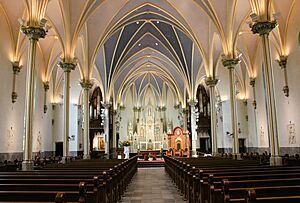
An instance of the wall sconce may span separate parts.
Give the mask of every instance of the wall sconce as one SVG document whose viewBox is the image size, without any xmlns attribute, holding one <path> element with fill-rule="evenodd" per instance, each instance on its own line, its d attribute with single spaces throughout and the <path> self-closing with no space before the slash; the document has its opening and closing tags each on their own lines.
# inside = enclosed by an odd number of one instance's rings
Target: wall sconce
<svg viewBox="0 0 300 203">
<path fill-rule="evenodd" d="M 255 78 L 250 78 L 250 85 L 252 86 L 253 92 L 253 100 L 252 104 L 254 108 L 255 110 L 257 105 L 256 101 L 256 97 L 255 84 Z"/>
<path fill-rule="evenodd" d="M 287 69 L 286 67 L 287 63 L 287 56 L 281 55 L 279 59 L 276 60 L 281 68 L 284 72 L 285 86 L 284 84 L 283 91 L 285 96 L 288 97 L 289 97 L 289 89 L 288 84 Z"/>
<path fill-rule="evenodd" d="M 13 85 L 11 99 L 12 97 L 12 103 L 15 103 L 17 99 L 18 96 L 16 92 L 16 79 L 19 72 L 20 72 L 22 68 L 23 67 L 19 65 L 19 61 L 14 61 L 16 62 L 12 62 L 13 74 Z"/>
<path fill-rule="evenodd" d="M 226 134 L 227 136 L 232 137 L 233 135 L 233 133 L 229 133 L 227 130 Z"/>
<path fill-rule="evenodd" d="M 47 93 L 49 89 L 49 82 L 47 81 L 45 82 L 44 83 L 44 113 L 46 113 L 48 108 L 47 105 Z"/>
</svg>

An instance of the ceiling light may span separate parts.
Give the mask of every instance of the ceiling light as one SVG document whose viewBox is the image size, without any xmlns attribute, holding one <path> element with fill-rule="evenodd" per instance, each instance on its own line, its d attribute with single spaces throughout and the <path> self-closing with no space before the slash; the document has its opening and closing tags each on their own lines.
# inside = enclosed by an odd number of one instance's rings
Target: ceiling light
<svg viewBox="0 0 300 203">
<path fill-rule="evenodd" d="M 137 21 L 136 24 L 139 24 L 139 21 Z"/>
<path fill-rule="evenodd" d="M 157 25 L 158 24 L 161 22 L 157 21 Z"/>
<path fill-rule="evenodd" d="M 158 43 L 155 43 L 156 46 L 158 46 Z"/>
<path fill-rule="evenodd" d="M 139 43 L 138 46 L 141 46 L 141 43 Z"/>
</svg>

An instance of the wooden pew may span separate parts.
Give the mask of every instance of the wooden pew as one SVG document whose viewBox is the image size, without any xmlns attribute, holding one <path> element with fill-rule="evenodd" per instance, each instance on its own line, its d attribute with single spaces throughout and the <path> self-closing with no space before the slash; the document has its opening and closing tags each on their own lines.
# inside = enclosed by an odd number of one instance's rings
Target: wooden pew
<svg viewBox="0 0 300 203">
<path fill-rule="evenodd" d="M 164 160 L 166 160 L 166 170 L 170 175 L 180 190 L 183 194 L 184 198 L 189 200 L 189 202 L 211 202 L 211 191 L 215 190 L 214 185 L 209 185 L 209 175 L 215 176 L 216 184 L 217 187 L 220 187 L 220 181 L 224 178 L 228 177 L 232 180 L 236 180 L 243 179 L 248 180 L 255 179 L 255 177 L 262 178 L 267 174 L 270 178 L 274 178 L 275 176 L 280 177 L 284 179 L 288 179 L 294 177 L 299 177 L 300 169 L 299 167 L 275 167 L 255 165 L 254 162 L 242 162 L 233 161 L 232 163 L 225 161 L 221 159 L 215 158 L 205 160 L 199 159 L 176 159 L 168 157 Z M 221 191 L 220 188 L 216 188 L 217 193 Z M 245 163 L 242 166 L 241 163 Z M 236 201 L 238 199 L 233 199 Z M 185 160 L 186 162 L 181 161 Z"/>
<path fill-rule="evenodd" d="M 300 193 L 299 195 L 300 187 L 299 180 L 295 182 L 294 180 L 290 179 L 289 180 L 285 179 L 283 183 L 281 180 L 276 180 L 272 179 L 265 182 L 260 182 L 252 187 L 244 183 L 236 187 L 236 185 L 231 185 L 230 181 L 226 180 L 223 181 L 223 199 L 216 199 L 210 202 L 230 203 L 228 202 L 256 202 L 256 200 L 261 200 L 259 201 L 270 199 L 268 200 L 274 199 L 270 202 L 282 200 L 286 198 L 292 200 L 290 201 L 295 201 L 296 199 L 300 200 Z"/>
<path fill-rule="evenodd" d="M 44 197 L 47 199 L 47 194 L 51 194 L 51 201 L 54 202 L 57 192 L 64 192 L 64 198 L 68 201 L 76 200 L 76 202 L 80 201 L 97 202 L 117 202 L 123 193 L 127 184 L 137 170 L 137 161 L 136 157 L 129 160 L 124 160 L 121 162 L 117 160 L 101 162 L 102 161 L 86 161 L 63 165 L 55 164 L 55 167 L 46 167 L 45 170 L 12 172 L 0 172 L 0 192 L 3 196 L 0 195 L 0 203 L 4 199 L 9 197 L 17 199 L 19 195 L 28 194 L 24 196 L 30 196 L 34 194 L 35 190 L 39 190 L 40 194 L 45 193 Z M 76 185 L 80 181 L 84 181 L 84 190 L 83 195 L 79 196 L 80 191 Z M 10 195 L 6 195 L 8 192 Z"/>
<path fill-rule="evenodd" d="M 246 203 L 266 203 L 264 202 L 273 203 L 283 203 L 281 202 L 288 203 L 299 203 L 300 201 L 299 188 L 295 188 L 295 189 L 290 187 L 288 188 L 280 188 L 279 191 L 275 188 L 274 187 L 271 187 L 267 188 L 253 188 L 246 191 L 245 196 Z M 279 194 L 284 190 L 285 194 L 289 194 L 286 196 L 275 196 Z M 228 201 L 232 202 L 235 200 L 230 200 Z M 258 195 L 256 194 L 259 193 Z"/>
</svg>

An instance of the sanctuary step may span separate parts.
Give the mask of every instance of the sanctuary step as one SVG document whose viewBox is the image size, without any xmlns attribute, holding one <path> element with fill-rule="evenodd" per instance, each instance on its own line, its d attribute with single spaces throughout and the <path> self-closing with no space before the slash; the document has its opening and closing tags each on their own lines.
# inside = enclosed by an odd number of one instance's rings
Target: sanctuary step
<svg viewBox="0 0 300 203">
<path fill-rule="evenodd" d="M 163 159 L 158 159 L 156 160 L 150 161 L 146 160 L 148 161 L 144 160 L 139 160 L 137 161 L 138 165 L 138 168 L 142 168 L 155 167 L 164 167 L 165 165 L 165 163 Z"/>
</svg>

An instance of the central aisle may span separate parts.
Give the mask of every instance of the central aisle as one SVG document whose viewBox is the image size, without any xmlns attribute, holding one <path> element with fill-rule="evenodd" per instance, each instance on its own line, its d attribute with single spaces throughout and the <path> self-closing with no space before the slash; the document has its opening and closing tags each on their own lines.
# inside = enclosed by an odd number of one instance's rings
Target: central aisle
<svg viewBox="0 0 300 203">
<path fill-rule="evenodd" d="M 125 195 L 122 199 L 122 203 L 151 203 L 149 202 L 156 203 L 184 203 L 183 197 L 179 195 L 179 193 L 176 188 L 171 179 L 166 173 L 164 168 L 139 168 L 137 174 L 134 176 L 125 193 Z"/>
</svg>

